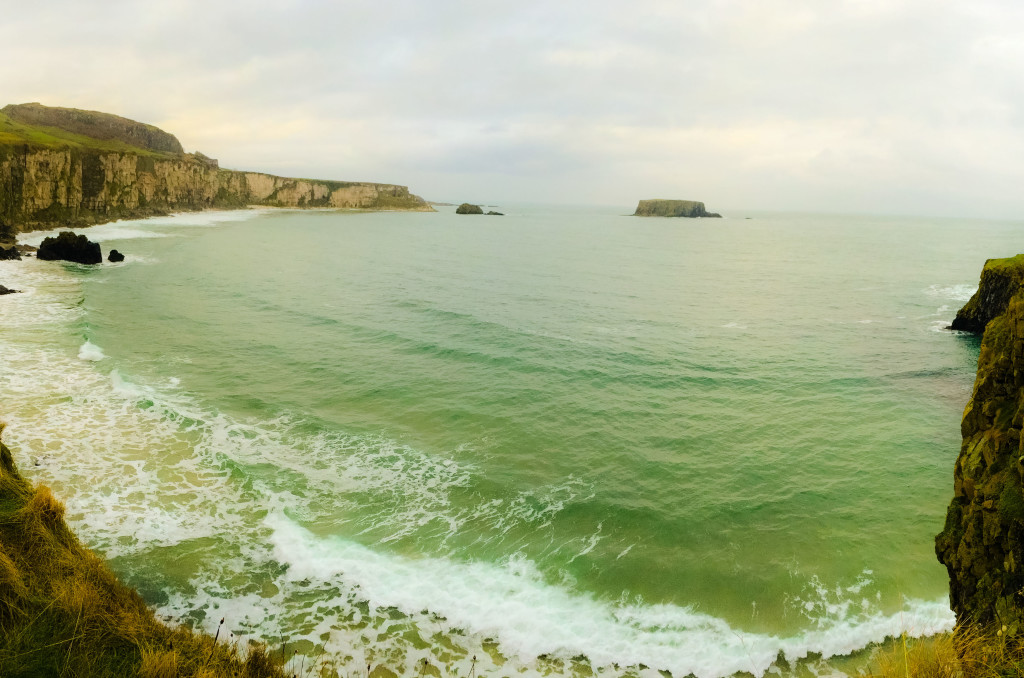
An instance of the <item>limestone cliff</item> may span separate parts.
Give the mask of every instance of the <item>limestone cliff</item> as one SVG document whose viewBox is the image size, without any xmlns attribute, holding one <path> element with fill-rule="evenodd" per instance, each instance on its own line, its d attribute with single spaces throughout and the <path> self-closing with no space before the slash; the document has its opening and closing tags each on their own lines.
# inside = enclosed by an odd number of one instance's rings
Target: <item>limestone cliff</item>
<svg viewBox="0 0 1024 678">
<path fill-rule="evenodd" d="M 699 201 L 679 200 L 649 199 L 651 200 L 640 200 L 633 216 L 690 217 L 719 218 L 720 214 L 707 212 L 704 203 Z"/>
<path fill-rule="evenodd" d="M 184 155 L 176 138 L 156 128 L 106 114 L 70 109 L 52 109 L 37 104 L 0 108 L 0 221 L 17 231 L 98 223 L 121 218 L 134 218 L 180 210 L 257 206 L 433 211 L 428 204 L 403 186 L 360 182 L 344 182 L 286 178 L 260 173 L 220 169 L 217 162 L 198 153 Z"/>
<path fill-rule="evenodd" d="M 1006 625 L 1011 634 L 1024 633 L 1024 454 L 1021 431 L 1024 420 L 1024 294 L 1018 283 L 1024 276 L 1024 254 L 1013 258 L 987 261 L 978 292 L 957 316 L 971 319 L 968 327 L 984 327 L 975 385 L 961 422 L 962 447 L 954 469 L 954 496 L 948 508 L 944 529 L 936 538 L 936 554 L 949 572 L 951 605 L 959 622 L 970 621 Z"/>
</svg>

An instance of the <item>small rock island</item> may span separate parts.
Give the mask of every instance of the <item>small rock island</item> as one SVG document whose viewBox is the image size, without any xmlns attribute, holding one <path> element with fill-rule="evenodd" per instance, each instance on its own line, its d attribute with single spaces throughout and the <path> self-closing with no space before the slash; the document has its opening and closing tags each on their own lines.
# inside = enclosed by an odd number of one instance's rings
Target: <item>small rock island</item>
<svg viewBox="0 0 1024 678">
<path fill-rule="evenodd" d="M 720 214 L 706 211 L 704 203 L 698 201 L 680 200 L 650 199 L 648 200 L 640 200 L 633 216 L 685 217 L 690 218 L 721 218 Z"/>
</svg>

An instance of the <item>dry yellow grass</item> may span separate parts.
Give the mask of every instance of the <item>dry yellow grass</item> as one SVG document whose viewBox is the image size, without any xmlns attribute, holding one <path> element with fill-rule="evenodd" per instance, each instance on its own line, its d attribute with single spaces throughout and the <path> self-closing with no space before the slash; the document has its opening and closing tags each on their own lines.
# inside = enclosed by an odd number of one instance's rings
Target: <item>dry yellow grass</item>
<svg viewBox="0 0 1024 678">
<path fill-rule="evenodd" d="M 874 658 L 872 671 L 867 675 L 871 678 L 1024 678 L 1024 638 L 1006 638 L 1003 634 L 1003 629 L 981 629 L 975 626 L 965 625 L 959 627 L 952 633 L 912 642 L 905 642 L 901 639 L 894 640 L 890 647 L 878 652 Z"/>
<path fill-rule="evenodd" d="M 122 678 L 128 676 L 151 678 L 284 678 L 284 673 L 260 645 L 240 648 L 182 628 L 173 629 L 159 623 L 137 592 L 121 583 L 97 556 L 82 545 L 64 523 L 64 506 L 47 487 L 34 487 L 18 474 L 10 450 L 0 442 L 0 676 L 7 678 L 37 678 L 74 676 L 78 678 Z"/>
</svg>

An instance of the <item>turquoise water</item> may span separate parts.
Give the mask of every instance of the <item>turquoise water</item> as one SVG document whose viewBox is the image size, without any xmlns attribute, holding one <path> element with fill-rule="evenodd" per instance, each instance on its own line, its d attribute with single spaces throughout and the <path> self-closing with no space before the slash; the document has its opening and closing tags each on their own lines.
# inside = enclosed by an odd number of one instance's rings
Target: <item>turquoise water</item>
<svg viewBox="0 0 1024 678">
<path fill-rule="evenodd" d="M 452 673 L 534 674 L 554 670 L 711 677 L 767 670 L 778 655 L 846 654 L 905 630 L 919 636 L 951 627 L 944 574 L 931 546 L 950 496 L 960 417 L 972 385 L 979 341 L 942 329 L 973 291 L 985 258 L 1017 254 L 1019 222 L 745 213 L 718 220 L 638 219 L 614 209 L 503 206 L 507 216 L 490 218 L 435 214 L 265 211 L 206 213 L 94 227 L 89 236 L 128 254 L 125 263 L 94 268 L 45 262 L 0 262 L 0 282 L 28 293 L 2 298 L 0 408 L 24 469 L 65 497 L 74 528 L 164 615 L 212 630 L 223 615 L 235 634 L 291 643 L 316 656 L 322 643 L 340 670 L 380 663 L 407 674 L 424 658 Z"/>
</svg>

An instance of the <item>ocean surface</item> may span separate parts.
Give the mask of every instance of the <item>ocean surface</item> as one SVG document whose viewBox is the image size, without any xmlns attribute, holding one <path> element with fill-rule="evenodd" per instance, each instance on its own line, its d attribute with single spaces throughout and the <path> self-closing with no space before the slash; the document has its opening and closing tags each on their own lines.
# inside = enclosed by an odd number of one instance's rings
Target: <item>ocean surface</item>
<svg viewBox="0 0 1024 678">
<path fill-rule="evenodd" d="M 1022 222 L 736 212 L 719 221 L 625 217 L 626 209 L 503 205 L 504 217 L 456 216 L 448 206 L 433 214 L 263 210 L 199 213 L 105 225 L 80 231 L 126 254 L 126 262 L 93 267 L 42 261 L 0 262 L 0 283 L 25 292 L 0 298 L 0 415 L 22 471 L 66 500 L 71 526 L 162 615 L 213 632 L 222 616 L 233 643 L 258 638 L 349 674 L 382 664 L 404 675 L 531 675 L 552 673 L 717 678 L 743 671 L 759 676 L 793 669 L 833 676 L 837 659 L 901 634 L 930 635 L 952 627 L 945 572 L 932 551 L 951 494 L 960 418 L 972 385 L 980 341 L 943 329 L 975 289 L 984 259 L 1020 253 Z"/>
</svg>

